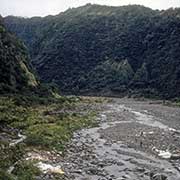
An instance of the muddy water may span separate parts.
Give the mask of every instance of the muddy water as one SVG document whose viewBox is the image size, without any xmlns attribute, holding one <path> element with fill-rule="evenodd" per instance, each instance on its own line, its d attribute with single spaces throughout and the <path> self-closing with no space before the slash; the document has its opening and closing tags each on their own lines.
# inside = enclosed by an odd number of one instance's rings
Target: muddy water
<svg viewBox="0 0 180 180">
<path fill-rule="evenodd" d="M 180 180 L 180 174 L 178 168 L 180 167 L 179 160 L 174 161 L 168 160 L 170 159 L 165 160 L 159 157 L 151 151 L 153 146 L 157 146 L 157 149 L 164 149 L 169 148 L 169 142 L 173 143 L 174 134 L 171 133 L 172 127 L 159 115 L 155 114 L 153 110 L 157 108 L 156 105 L 151 105 L 147 102 L 141 105 L 141 102 L 137 102 L 133 100 L 114 99 L 112 103 L 106 104 L 104 107 L 104 111 L 100 112 L 98 119 L 100 123 L 99 127 L 89 129 L 85 129 L 79 132 L 75 133 L 72 141 L 69 145 L 67 155 L 62 166 L 67 176 L 66 179 L 85 180 L 109 180 L 114 179 L 121 180 L 125 179 L 134 180 L 151 180 L 150 176 L 155 176 L 158 174 L 163 175 L 170 180 Z M 158 105 L 163 112 L 166 112 L 161 105 Z M 169 138 L 166 143 L 166 136 L 172 136 L 172 139 Z M 178 149 L 180 146 L 178 148 L 179 143 L 174 145 Z M 179 112 L 177 108 L 177 117 Z M 162 136 L 165 140 L 161 140 Z M 172 143 L 172 149 L 174 148 Z"/>
</svg>

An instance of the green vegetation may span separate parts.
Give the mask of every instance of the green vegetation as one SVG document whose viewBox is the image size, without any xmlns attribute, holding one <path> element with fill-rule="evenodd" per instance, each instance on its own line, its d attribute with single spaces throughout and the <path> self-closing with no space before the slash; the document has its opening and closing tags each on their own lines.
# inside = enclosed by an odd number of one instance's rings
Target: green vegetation
<svg viewBox="0 0 180 180">
<path fill-rule="evenodd" d="M 0 25 L 0 33 L 1 33 L 5 32 L 5 28 L 4 27 Z"/>
<path fill-rule="evenodd" d="M 72 134 L 74 131 L 79 129 L 83 127 L 87 127 L 91 125 L 92 125 L 92 116 L 94 116 L 94 114 L 89 114 L 85 116 L 80 116 L 75 113 L 73 115 L 65 114 L 60 114 L 53 117 L 48 117 L 43 121 L 48 121 L 42 125 L 42 121 L 33 125 L 29 126 L 26 131 L 27 137 L 26 143 L 33 146 L 40 146 L 46 148 L 52 148 L 63 151 L 65 142 L 68 142 L 72 136 Z"/>
<path fill-rule="evenodd" d="M 6 134 L 1 137 L 0 150 L 0 176 L 9 179 L 16 177 L 19 179 L 26 180 L 33 179 L 39 172 L 36 166 L 35 167 L 33 162 L 23 160 L 24 155 L 32 149 L 36 149 L 50 151 L 59 151 L 63 152 L 67 143 L 73 135 L 73 132 L 84 127 L 90 127 L 96 125 L 96 122 L 94 121 L 96 113 L 92 110 L 91 111 L 84 109 L 82 113 L 80 106 L 86 107 L 86 105 L 91 104 L 93 100 L 84 99 L 76 97 L 71 97 L 67 98 L 63 97 L 54 98 L 50 97 L 43 98 L 32 96 L 33 97 L 17 95 L 14 97 L 10 96 L 4 97 L 6 96 L 0 97 L 0 122 L 1 126 L 0 133 Z M 10 139 L 18 138 L 18 132 L 20 132 L 27 137 L 23 142 L 18 144 L 14 146 L 9 146 L 9 144 L 12 140 Z M 15 168 L 11 175 L 7 173 L 7 169 L 15 163 Z M 95 99 L 94 102 L 100 101 Z"/>
<path fill-rule="evenodd" d="M 146 87 L 146 84 L 148 84 L 148 71 L 145 63 L 142 64 L 142 65 L 136 72 L 131 83 L 133 83 L 130 85 L 136 86 L 134 87 L 141 88 Z"/>
<path fill-rule="evenodd" d="M 0 169 L 0 179 L 3 180 L 13 180 L 13 176 L 3 170 Z"/>
<path fill-rule="evenodd" d="M 56 16 L 48 16 L 44 18 L 27 18 L 9 17 L 5 18 L 5 22 L 8 29 L 14 32 L 24 41 L 28 48 L 31 56 L 33 65 L 36 69 L 42 81 L 57 84 L 63 93 L 87 93 L 94 94 L 107 92 L 111 95 L 122 92 L 145 94 L 148 96 L 158 96 L 162 98 L 172 98 L 180 96 L 180 36 L 179 32 L 180 24 L 179 18 L 180 16 L 180 9 L 170 9 L 163 11 L 153 10 L 142 6 L 134 5 L 130 6 L 114 7 L 87 4 L 86 6 L 70 9 Z M 121 68 L 120 72 L 117 71 L 119 66 L 126 60 L 127 65 L 123 73 Z"/>
<path fill-rule="evenodd" d="M 34 180 L 37 178 L 35 177 L 41 174 L 41 173 L 39 169 L 34 165 L 34 162 L 28 161 L 23 161 L 21 162 L 16 165 L 14 171 L 13 169 L 13 173 L 17 178 L 18 176 L 18 180 Z"/>
<path fill-rule="evenodd" d="M 32 152 L 33 150 L 44 151 L 49 153 L 53 152 L 57 153 L 64 152 L 66 146 L 73 134 L 73 132 L 84 127 L 91 127 L 97 123 L 94 121 L 96 113 L 92 110 L 86 109 L 86 106 L 93 102 L 91 101 L 76 97 L 63 97 L 59 95 L 56 86 L 52 83 L 47 85 L 39 83 L 28 61 L 29 60 L 24 45 L 18 39 L 7 32 L 2 22 L 2 18 L 0 16 L 0 180 L 34 180 L 43 173 L 37 168 L 37 161 L 28 160 L 26 159 L 28 152 Z M 83 111 L 81 111 L 83 105 Z"/>
<path fill-rule="evenodd" d="M 95 91 L 99 90 L 99 88 L 103 88 L 105 90 L 110 90 L 115 91 L 122 92 L 126 89 L 125 88 L 131 80 L 134 75 L 133 69 L 132 68 L 128 62 L 127 60 L 122 61 L 118 62 L 116 61 L 108 60 L 97 66 L 93 71 L 89 73 L 88 78 L 87 76 L 89 84 L 87 85 L 85 84 L 87 80 L 87 79 L 84 79 L 84 87 L 85 85 L 88 89 L 93 88 L 94 88 L 94 92 Z M 82 82 L 79 83 L 82 84 Z"/>
<path fill-rule="evenodd" d="M 43 148 L 51 148 L 49 149 L 55 148 L 61 151 L 65 141 L 66 143 L 71 137 L 73 132 L 78 129 L 92 125 L 92 120 L 95 115 L 95 112 L 88 112 L 83 115 L 79 112 L 74 111 L 70 110 L 78 106 L 81 101 L 75 98 L 63 98 L 52 100 L 54 99 L 50 99 L 50 102 L 45 101 L 42 105 L 42 99 L 40 99 L 39 104 L 37 98 L 34 104 L 33 100 L 25 105 L 20 105 L 19 100 L 17 102 L 17 97 L 13 98 L 5 97 L 0 97 L 0 123 L 5 124 L 9 126 L 23 131 L 23 132 L 27 137 L 26 144 L 33 146 L 39 146 Z M 28 99 L 25 100 L 28 102 Z"/>
<path fill-rule="evenodd" d="M 7 31 L 4 26 L 2 22 L 2 18 L 0 16 L 0 94 L 5 93 L 13 92 L 24 91 L 30 88 L 35 88 L 39 85 L 34 75 L 31 71 L 32 71 L 31 67 L 28 64 L 28 55 L 27 55 L 25 46 L 15 37 L 9 33 Z"/>
</svg>

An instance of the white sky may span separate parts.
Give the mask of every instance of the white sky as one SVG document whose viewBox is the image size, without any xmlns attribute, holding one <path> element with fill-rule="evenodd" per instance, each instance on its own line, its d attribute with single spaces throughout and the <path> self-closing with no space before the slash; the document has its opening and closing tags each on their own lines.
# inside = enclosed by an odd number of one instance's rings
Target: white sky
<svg viewBox="0 0 180 180">
<path fill-rule="evenodd" d="M 99 4 L 117 6 L 132 4 L 138 4 L 153 8 L 154 9 L 167 9 L 171 7 L 180 7 L 180 0 L 0 0 L 0 14 L 3 16 L 12 15 L 30 17 L 35 16 L 39 16 L 54 15 L 66 10 L 67 9 L 71 7 L 76 7 L 84 5 L 88 3 L 92 3 Z"/>
</svg>

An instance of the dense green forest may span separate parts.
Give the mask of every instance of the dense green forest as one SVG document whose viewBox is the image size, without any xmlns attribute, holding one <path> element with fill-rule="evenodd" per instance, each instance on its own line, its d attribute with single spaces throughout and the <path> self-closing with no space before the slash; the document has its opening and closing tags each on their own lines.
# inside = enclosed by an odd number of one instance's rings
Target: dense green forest
<svg viewBox="0 0 180 180">
<path fill-rule="evenodd" d="M 28 18 L 14 17 L 10 16 L 5 18 L 7 28 L 21 38 L 28 47 L 32 60 L 31 62 L 37 71 L 42 81 L 45 82 L 57 84 L 63 93 L 71 93 L 111 95 L 126 93 L 132 93 L 139 92 L 144 94 L 161 96 L 163 98 L 171 98 L 180 96 L 180 9 L 171 9 L 164 11 L 152 10 L 142 6 L 134 5 L 130 6 L 114 7 L 87 4 L 82 7 L 70 9 L 58 15 L 54 16 Z"/>
<path fill-rule="evenodd" d="M 32 72 L 32 69 L 28 62 L 29 60 L 26 50 L 25 46 L 14 36 L 7 32 L 7 31 L 3 23 L 2 17 L 0 17 L 0 93 L 8 93 L 13 92 L 24 91 L 28 89 L 32 89 L 37 87 L 38 86 L 38 82 Z"/>
<path fill-rule="evenodd" d="M 96 115 L 95 111 L 89 109 L 89 105 L 98 101 L 96 99 L 92 100 L 83 98 L 73 97 L 63 97 L 58 94 L 55 87 L 45 85 L 40 83 L 31 66 L 27 50 L 23 43 L 13 35 L 9 33 L 4 25 L 2 17 L 0 17 L 0 180 L 24 180 L 43 179 L 44 174 L 37 164 L 40 161 L 36 161 L 26 158 L 27 155 L 35 150 L 40 152 L 54 153 L 54 156 L 65 151 L 65 147 L 67 143 L 73 135 L 73 132 L 84 127 L 91 127 L 97 124 L 94 120 Z M 52 178 L 62 179 L 63 172 L 60 168 L 61 173 L 57 173 Z M 79 109 L 84 109 L 82 114 Z M 71 109 L 75 109 L 73 113 L 71 113 Z"/>
</svg>

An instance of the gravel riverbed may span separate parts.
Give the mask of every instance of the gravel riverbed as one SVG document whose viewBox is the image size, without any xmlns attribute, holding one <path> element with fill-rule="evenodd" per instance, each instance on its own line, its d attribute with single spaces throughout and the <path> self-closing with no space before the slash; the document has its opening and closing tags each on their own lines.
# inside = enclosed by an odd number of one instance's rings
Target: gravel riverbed
<svg viewBox="0 0 180 180">
<path fill-rule="evenodd" d="M 162 104 L 148 101 L 138 101 L 131 99 L 120 99 L 116 98 L 99 106 L 102 106 L 98 116 L 99 126 L 94 128 L 84 129 L 75 133 L 73 139 L 68 145 L 66 155 L 61 162 L 56 162 L 57 165 L 60 165 L 65 173 L 64 179 L 71 180 L 167 180 L 180 180 L 180 108 L 164 106 Z"/>
<path fill-rule="evenodd" d="M 94 108 L 98 109 L 99 114 L 98 117 L 99 125 L 100 126 L 88 129 L 84 129 L 75 133 L 71 142 L 67 145 L 65 156 L 58 158 L 53 162 L 48 162 L 54 167 L 60 167 L 63 172 L 62 180 L 67 180 L 180 180 L 180 108 L 165 106 L 156 101 L 151 101 L 147 100 L 143 101 L 139 101 L 125 98 L 121 99 L 115 98 L 98 105 L 96 104 Z M 45 174 L 41 179 L 49 180 L 50 179 L 54 179 L 54 176 L 50 174 Z"/>
</svg>

